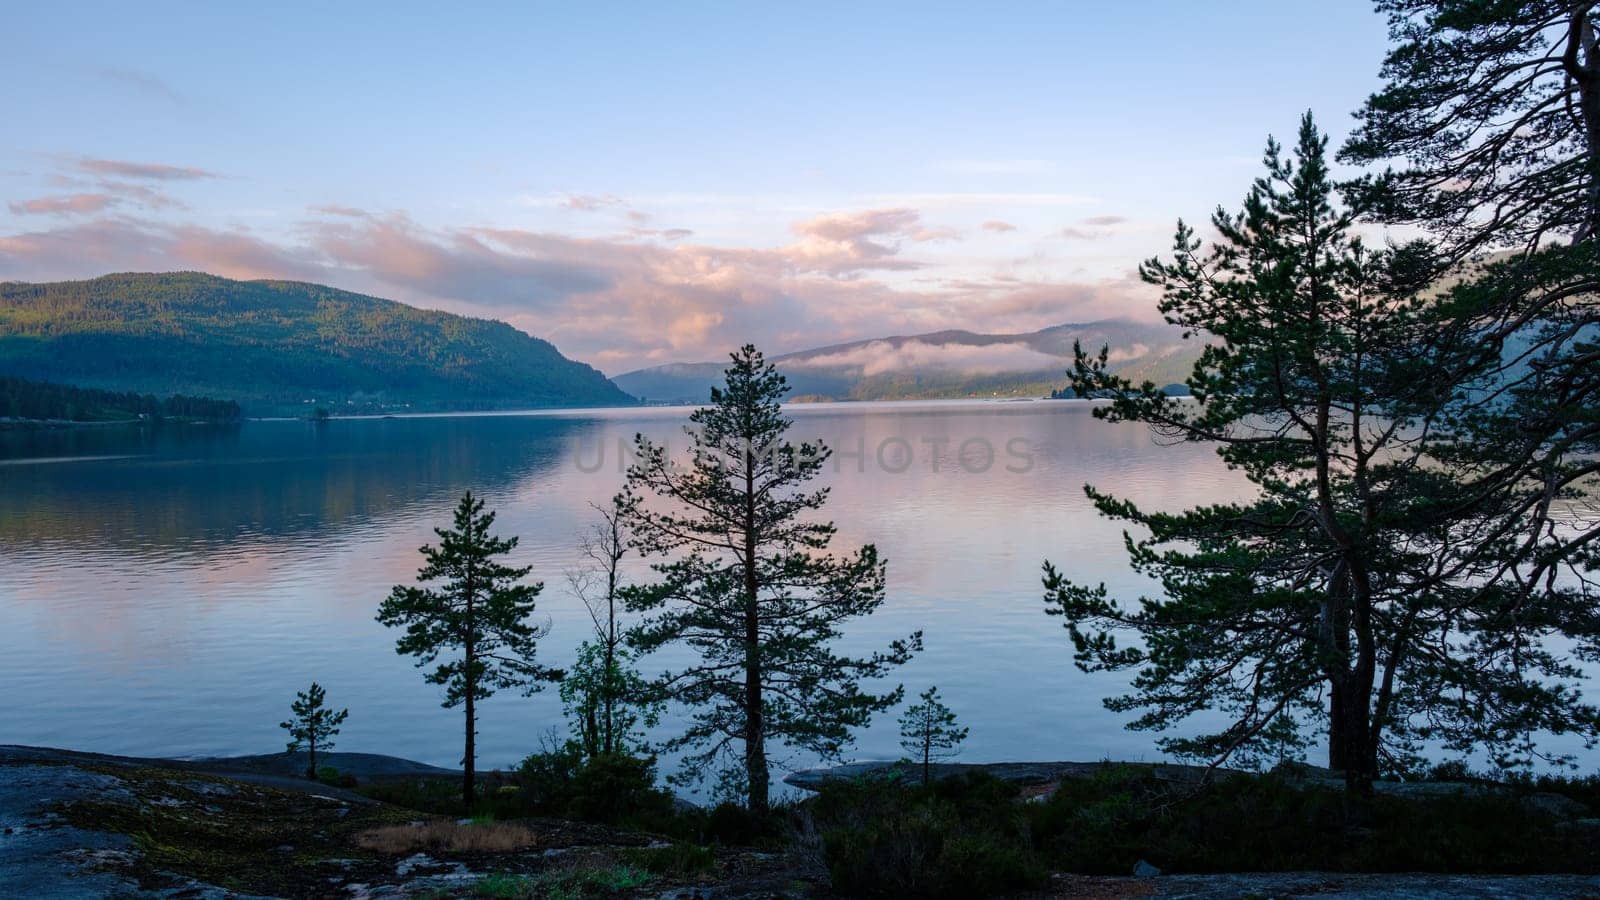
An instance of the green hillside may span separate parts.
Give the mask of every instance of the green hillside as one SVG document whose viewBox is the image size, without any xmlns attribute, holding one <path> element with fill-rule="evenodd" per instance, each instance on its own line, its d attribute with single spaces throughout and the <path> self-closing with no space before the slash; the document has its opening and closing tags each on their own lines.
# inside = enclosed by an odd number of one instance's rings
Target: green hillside
<svg viewBox="0 0 1600 900">
<path fill-rule="evenodd" d="M 459 316 L 308 283 L 272 281 L 236 281 L 199 273 L 113 274 L 86 281 L 33 284 L 0 282 L 0 374 L 141 394 L 191 394 L 239 402 L 247 414 L 300 414 L 318 404 L 343 412 L 410 411 L 627 404 L 633 400 L 591 367 L 565 358 L 552 345 L 500 322 Z"/>
</svg>

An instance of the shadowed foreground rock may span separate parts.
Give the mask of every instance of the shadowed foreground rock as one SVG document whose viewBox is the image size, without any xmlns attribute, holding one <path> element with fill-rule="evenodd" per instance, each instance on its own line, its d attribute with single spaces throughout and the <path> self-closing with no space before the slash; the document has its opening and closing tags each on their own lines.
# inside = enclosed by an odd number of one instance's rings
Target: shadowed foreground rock
<svg viewBox="0 0 1600 900">
<path fill-rule="evenodd" d="M 816 887 L 774 854 L 718 849 L 712 872 L 687 876 L 651 874 L 643 856 L 668 846 L 654 836 L 563 820 L 531 819 L 505 823 L 461 821 L 384 804 L 347 790 L 280 774 L 301 770 L 305 763 L 280 754 L 232 759 L 180 760 L 138 759 L 40 748 L 0 746 L 0 898 L 159 897 L 163 898 L 476 896 L 485 893 L 505 897 L 588 896 L 600 889 L 605 896 L 694 899 L 809 896 Z M 331 754 L 329 762 L 364 779 L 460 777 L 457 773 L 400 759 L 366 754 Z M 613 891 L 607 877 L 624 884 Z"/>
<path fill-rule="evenodd" d="M 312 897 L 599 896 L 645 900 L 834 897 L 805 855 L 717 848 L 714 870 L 695 877 L 652 876 L 634 867 L 635 879 L 597 894 L 571 892 L 571 873 L 616 871 L 663 844 L 653 836 L 570 822 L 537 819 L 484 826 L 394 807 L 348 791 L 288 776 L 304 763 L 282 755 L 206 760 L 153 760 L 0 745 L 0 897 Z M 1494 876 L 1267 873 L 1261 874 L 1116 877 L 1057 875 L 1047 896 L 1113 898 L 1156 897 L 1479 898 L 1600 896 L 1600 877 L 1558 875 Z M 941 776 L 982 769 L 1025 785 L 1090 775 L 1103 764 L 1043 763 L 996 766 L 939 766 Z M 452 777 L 454 773 L 405 760 L 365 754 L 337 754 L 330 762 L 368 778 Z M 833 771 L 790 781 L 812 785 L 846 773 Z M 1194 777 L 1185 767 L 1165 767 L 1164 776 Z M 846 769 L 856 775 L 886 767 L 881 765 Z"/>
</svg>

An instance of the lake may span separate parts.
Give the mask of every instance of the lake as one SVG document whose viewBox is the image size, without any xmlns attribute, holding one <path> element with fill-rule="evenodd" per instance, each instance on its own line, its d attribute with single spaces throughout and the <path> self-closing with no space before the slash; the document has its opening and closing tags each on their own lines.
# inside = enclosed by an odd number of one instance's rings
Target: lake
<svg viewBox="0 0 1600 900">
<path fill-rule="evenodd" d="M 349 714 L 338 748 L 394 754 L 444 766 L 460 760 L 460 721 L 372 617 L 392 585 L 413 579 L 422 546 L 468 488 L 498 511 L 497 532 L 522 539 L 514 555 L 547 584 L 538 608 L 553 626 L 540 648 L 542 663 L 565 665 L 589 624 L 563 573 L 577 562 L 577 537 L 622 482 L 623 448 L 637 431 L 682 449 L 686 407 L 293 422 L 248 422 L 236 427 L 100 428 L 0 433 L 0 673 L 7 690 L 0 741 L 135 755 L 225 755 L 273 751 L 293 693 L 317 679 Z M 888 561 L 888 600 L 878 613 L 849 627 L 843 647 L 865 649 L 922 628 L 927 649 L 894 677 L 912 693 L 935 683 L 971 733 L 963 760 L 1159 758 L 1150 735 L 1126 731 L 1100 700 L 1120 687 L 1118 678 L 1077 672 L 1061 621 L 1043 614 L 1039 568 L 1047 557 L 1072 577 L 1106 583 L 1126 596 L 1150 587 L 1128 571 L 1119 525 L 1098 518 L 1081 491 L 1087 481 L 1143 503 L 1171 509 L 1235 496 L 1243 483 L 1202 446 L 1160 444 L 1143 426 L 1100 423 L 1084 402 L 949 402 L 797 405 L 793 436 L 821 439 L 837 451 L 822 479 L 834 489 L 825 514 L 839 525 L 836 549 L 873 541 Z M 552 689 L 531 697 L 503 692 L 482 706 L 480 766 L 511 766 L 563 721 Z M 888 713 L 859 735 L 856 758 L 898 757 L 896 713 Z M 657 736 L 666 736 L 681 721 L 669 716 Z"/>
</svg>

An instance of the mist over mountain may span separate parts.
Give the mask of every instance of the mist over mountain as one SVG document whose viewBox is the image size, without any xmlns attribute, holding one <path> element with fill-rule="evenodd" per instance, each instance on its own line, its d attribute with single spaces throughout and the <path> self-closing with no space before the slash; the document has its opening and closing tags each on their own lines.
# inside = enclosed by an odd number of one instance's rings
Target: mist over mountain
<svg viewBox="0 0 1600 900">
<path fill-rule="evenodd" d="M 954 330 L 843 343 L 773 357 L 773 361 L 791 383 L 790 398 L 818 400 L 877 400 L 1006 397 L 1041 397 L 1065 386 L 1075 340 L 1092 351 L 1109 346 L 1112 367 L 1136 381 L 1151 380 L 1160 386 L 1184 380 L 1200 350 L 1199 341 L 1182 341 L 1180 330 L 1164 323 L 1106 320 L 1088 323 L 1057 325 L 1029 333 L 991 334 Z M 703 402 L 722 377 L 723 361 L 662 365 L 617 375 L 613 380 L 621 389 L 648 402 Z"/>
<path fill-rule="evenodd" d="M 554 346 L 502 322 L 460 316 L 309 283 L 278 281 L 237 281 L 200 273 L 113 274 L 85 281 L 46 283 L 0 282 L 0 374 L 83 387 L 161 395 L 185 394 L 237 401 L 248 415 L 305 413 L 316 404 L 341 412 L 417 411 L 630 404 L 634 401 L 592 367 L 564 357 Z"/>
</svg>

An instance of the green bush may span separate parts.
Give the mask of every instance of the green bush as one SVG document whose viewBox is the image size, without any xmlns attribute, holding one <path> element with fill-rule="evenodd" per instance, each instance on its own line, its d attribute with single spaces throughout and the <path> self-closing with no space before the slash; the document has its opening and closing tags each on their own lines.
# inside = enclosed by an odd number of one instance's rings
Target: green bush
<svg viewBox="0 0 1600 900">
<path fill-rule="evenodd" d="M 793 809 L 782 804 L 776 804 L 765 814 L 754 814 L 738 802 L 721 802 L 706 813 L 699 832 L 706 842 L 730 846 L 776 846 L 784 844 L 793 830 L 790 821 Z"/>
<path fill-rule="evenodd" d="M 322 783 L 348 789 L 352 789 L 358 786 L 358 779 L 352 774 L 341 773 L 338 769 L 332 766 L 322 766 L 317 769 L 316 780 Z"/>
<path fill-rule="evenodd" d="M 446 815 L 460 815 L 462 810 L 460 778 L 440 777 L 370 779 L 360 787 L 360 793 L 374 800 L 418 811 Z"/>
<path fill-rule="evenodd" d="M 637 824 L 670 816 L 672 809 L 672 797 L 655 786 L 654 760 L 618 754 L 602 754 L 590 758 L 578 769 L 567 788 L 564 810 L 567 815 L 583 820 L 616 824 Z"/>
<path fill-rule="evenodd" d="M 672 795 L 656 787 L 654 759 L 618 754 L 602 754 L 586 759 L 573 743 L 559 748 L 530 755 L 519 765 L 520 801 L 527 813 L 571 818 L 592 822 L 665 830 L 674 813 Z"/>
<path fill-rule="evenodd" d="M 1049 876 L 1034 854 L 1026 822 L 1012 786 L 984 776 L 971 776 L 923 786 L 908 786 L 882 778 L 827 785 L 812 807 L 813 820 L 822 837 L 824 857 L 835 889 L 849 896 L 952 898 L 982 897 L 1047 886 Z"/>
<path fill-rule="evenodd" d="M 1314 870 L 1353 871 L 1462 871 L 1485 872 L 1596 871 L 1600 863 L 1591 833 L 1553 821 L 1521 801 L 1526 792 L 1513 785 L 1485 785 L 1481 789 L 1431 796 L 1378 795 L 1367 799 L 1346 796 L 1341 788 L 1297 782 L 1277 775 L 1224 777 L 1207 784 L 1164 780 L 1148 767 L 1108 766 L 1094 778 L 1065 781 L 1047 803 L 1026 805 L 1035 848 L 1052 867 L 1080 873 L 1126 875 L 1141 858 L 1167 871 L 1200 872 Z M 1583 793 L 1583 783 L 1566 783 L 1571 793 Z"/>
<path fill-rule="evenodd" d="M 1600 872 L 1600 828 L 1554 816 L 1526 799 L 1533 791 L 1551 792 L 1592 804 L 1598 780 L 1543 777 L 1482 784 L 1476 789 L 1438 795 L 1348 797 L 1341 788 L 1300 781 L 1288 775 L 1226 776 L 1207 783 L 1171 778 L 1151 767 L 1107 765 L 1092 778 L 1065 780 L 1048 801 L 1020 803 L 1014 786 L 983 776 L 948 780 L 923 788 L 880 779 L 827 786 L 809 806 L 836 891 L 857 896 L 980 897 L 1040 886 L 1046 870 L 1127 876 L 1141 859 L 1170 872 L 1288 871 Z"/>
<path fill-rule="evenodd" d="M 465 815 L 461 794 L 462 786 L 460 776 L 431 776 L 427 777 L 382 777 L 369 779 L 359 785 L 361 795 L 386 803 L 422 812 L 455 817 Z M 507 776 L 502 773 L 479 771 L 477 782 L 477 797 L 472 811 L 475 816 L 488 816 L 500 821 L 515 819 L 529 814 L 518 786 L 507 782 Z"/>
<path fill-rule="evenodd" d="M 529 755 L 520 764 L 517 772 L 522 801 L 532 810 L 546 810 L 562 805 L 570 784 L 583 764 L 582 752 L 573 744 L 569 743 Z"/>
</svg>

